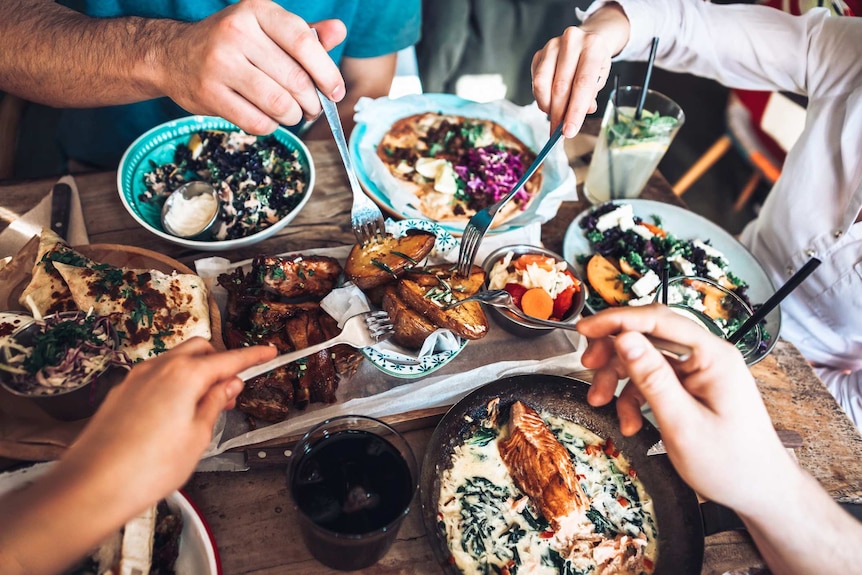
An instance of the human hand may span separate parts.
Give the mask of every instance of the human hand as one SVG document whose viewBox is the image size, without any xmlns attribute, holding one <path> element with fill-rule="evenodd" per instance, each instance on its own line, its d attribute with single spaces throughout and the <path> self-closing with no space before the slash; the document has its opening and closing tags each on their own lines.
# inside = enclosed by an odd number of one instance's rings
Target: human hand
<svg viewBox="0 0 862 575">
<path fill-rule="evenodd" d="M 279 124 L 295 125 L 303 118 L 310 120 L 320 114 L 321 108 L 315 87 L 336 102 L 345 96 L 345 85 L 338 68 L 326 52 L 344 40 L 347 30 L 340 20 L 325 20 L 310 25 L 300 18 L 268 0 L 244 0 L 222 10 L 199 22 L 179 25 L 166 44 L 158 66 L 161 70 L 160 84 L 164 93 L 191 113 L 222 116 L 249 133 L 261 135 L 273 132 Z"/>
<path fill-rule="evenodd" d="M 550 124 L 552 131 L 563 121 L 563 135 L 568 138 L 574 137 L 580 129 L 587 114 L 595 112 L 597 108 L 596 96 L 607 81 L 611 65 L 611 58 L 623 48 L 628 39 L 629 23 L 625 14 L 617 4 L 611 3 L 598 10 L 579 27 L 568 27 L 560 37 L 552 38 L 533 58 L 531 68 L 534 94 L 539 108 L 550 115 Z"/>
<path fill-rule="evenodd" d="M 214 423 L 221 410 L 232 408 L 244 384 L 235 375 L 242 370 L 273 358 L 277 352 L 273 347 L 257 346 L 218 353 L 205 339 L 194 338 L 159 356 L 136 365 L 121 384 L 113 388 L 76 442 L 69 449 L 59 464 L 83 473 L 90 483 L 106 480 L 115 490 L 120 489 L 129 508 L 144 508 L 180 486 L 187 480 L 211 440 Z"/>
<path fill-rule="evenodd" d="M 658 304 L 644 307 L 609 309 L 578 322 L 578 331 L 591 340 L 582 360 L 584 366 L 597 369 L 587 400 L 594 406 L 604 405 L 611 401 L 620 378 L 631 377 L 616 403 L 623 435 L 634 435 L 642 426 L 641 405 L 648 402 L 658 422 L 670 459 L 684 480 L 703 496 L 734 508 L 754 506 L 768 498 L 772 477 L 792 463 L 780 443 L 753 379 L 738 351 L 731 344 L 710 334 L 692 321 Z M 692 357 L 684 362 L 669 362 L 641 334 L 651 334 L 692 347 Z M 607 336 L 619 334 L 613 341 Z"/>
</svg>

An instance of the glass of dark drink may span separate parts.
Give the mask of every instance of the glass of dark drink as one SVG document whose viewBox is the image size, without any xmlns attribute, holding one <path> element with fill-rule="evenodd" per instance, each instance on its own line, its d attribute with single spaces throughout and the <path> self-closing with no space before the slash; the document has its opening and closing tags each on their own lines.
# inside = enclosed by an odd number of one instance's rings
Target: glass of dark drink
<svg viewBox="0 0 862 575">
<path fill-rule="evenodd" d="M 311 554 L 323 564 L 338 570 L 355 570 L 370 566 L 384 556 L 394 541 L 400 524 L 408 513 L 418 485 L 418 471 L 415 458 L 407 442 L 397 431 L 377 419 L 356 415 L 346 415 L 327 420 L 310 430 L 295 446 L 287 474 L 288 487 L 300 522 L 302 536 Z"/>
</svg>

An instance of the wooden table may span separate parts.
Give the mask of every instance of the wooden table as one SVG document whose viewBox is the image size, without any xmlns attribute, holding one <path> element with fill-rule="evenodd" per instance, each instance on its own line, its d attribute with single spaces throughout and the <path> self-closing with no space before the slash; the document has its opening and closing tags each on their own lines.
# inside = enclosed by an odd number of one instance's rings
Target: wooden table
<svg viewBox="0 0 862 575">
<path fill-rule="evenodd" d="M 274 575 L 284 573 L 320 574 L 333 572 L 310 557 L 300 540 L 288 495 L 282 467 L 244 472 L 195 473 L 185 488 L 207 519 L 217 542 L 225 574 Z M 796 349 L 786 342 L 779 342 L 772 354 L 752 369 L 776 427 L 797 430 L 802 434 L 805 446 L 795 451 L 799 461 L 837 500 L 862 503 L 862 438 Z M 312 141 L 309 145 L 317 170 L 317 182 L 310 202 L 287 229 L 275 237 L 252 248 L 225 254 L 233 260 L 254 255 L 352 243 L 349 225 L 350 198 L 345 175 L 333 143 Z M 136 224 L 122 207 L 116 189 L 116 173 L 95 173 L 76 177 L 91 243 L 116 243 L 142 246 L 174 257 L 188 264 L 201 255 L 156 238 Z M 390 553 L 379 563 L 363 572 L 371 574 L 439 574 L 441 569 L 434 563 L 419 513 L 414 509 L 407 518 Z M 720 574 L 730 569 L 756 565 L 760 560 L 747 534 L 725 533 L 707 537 L 703 573 Z M 5 228 L 11 219 L 29 210 L 50 190 L 53 180 L 0 185 L 0 229 Z M 543 239 L 546 246 L 560 254 L 564 232 L 576 214 L 588 207 L 584 200 L 564 203 L 555 219 L 543 226 Z M 664 179 L 657 173 L 650 181 L 641 197 L 681 204 Z M 427 426 L 406 432 L 406 436 L 421 460 L 431 432 L 432 417 L 423 423 Z"/>
</svg>

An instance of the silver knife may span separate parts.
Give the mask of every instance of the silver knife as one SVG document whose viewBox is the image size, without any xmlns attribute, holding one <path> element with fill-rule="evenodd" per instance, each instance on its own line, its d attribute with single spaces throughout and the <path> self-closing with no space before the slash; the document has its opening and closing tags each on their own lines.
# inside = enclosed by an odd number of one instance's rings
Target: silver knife
<svg viewBox="0 0 862 575">
<path fill-rule="evenodd" d="M 54 185 L 52 191 L 50 228 L 64 240 L 68 240 L 69 213 L 70 214 L 72 190 L 70 186 L 61 182 Z"/>
<path fill-rule="evenodd" d="M 802 436 L 797 432 L 792 430 L 776 429 L 776 432 L 782 444 L 785 448 L 797 448 L 802 447 L 803 443 Z M 647 456 L 666 454 L 667 452 L 662 440 L 660 440 L 650 447 L 647 452 Z"/>
</svg>

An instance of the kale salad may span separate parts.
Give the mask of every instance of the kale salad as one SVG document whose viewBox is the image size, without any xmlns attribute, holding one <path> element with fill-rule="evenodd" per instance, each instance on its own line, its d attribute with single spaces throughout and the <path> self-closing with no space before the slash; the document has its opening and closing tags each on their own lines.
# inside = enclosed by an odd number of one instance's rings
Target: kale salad
<svg viewBox="0 0 862 575">
<path fill-rule="evenodd" d="M 229 240 L 249 236 L 273 225 L 297 207 L 306 193 L 309 176 L 297 152 L 289 149 L 273 136 L 259 137 L 236 131 L 203 130 L 192 134 L 187 144 L 178 144 L 172 162 L 159 165 L 150 160 L 151 170 L 143 175 L 146 189 L 139 199 L 143 202 L 162 203 L 170 193 L 189 181 L 204 181 L 211 184 L 219 194 L 219 223 L 214 232 L 215 240 Z"/>
<path fill-rule="evenodd" d="M 726 335 L 734 332 L 745 321 L 738 305 L 723 293 L 722 288 L 734 294 L 750 308 L 754 309 L 748 295 L 749 284 L 733 272 L 726 256 L 712 245 L 709 239 L 686 239 L 675 236 L 672 231 L 665 229 L 659 216 L 653 216 L 648 220 L 635 215 L 631 204 L 609 202 L 599 206 L 580 220 L 579 224 L 593 252 L 577 256 L 578 263 L 584 266 L 590 293 L 587 304 L 594 311 L 612 306 L 627 305 L 634 306 L 652 303 L 661 284 L 661 275 L 665 267 L 670 278 L 686 276 L 704 278 L 709 281 L 685 286 L 669 293 L 670 297 L 681 297 L 684 301 L 679 302 L 704 313 L 715 321 Z M 772 336 L 763 328 L 758 348 L 764 352 L 768 347 Z M 718 288 L 710 289 L 708 282 L 714 283 Z"/>
</svg>

